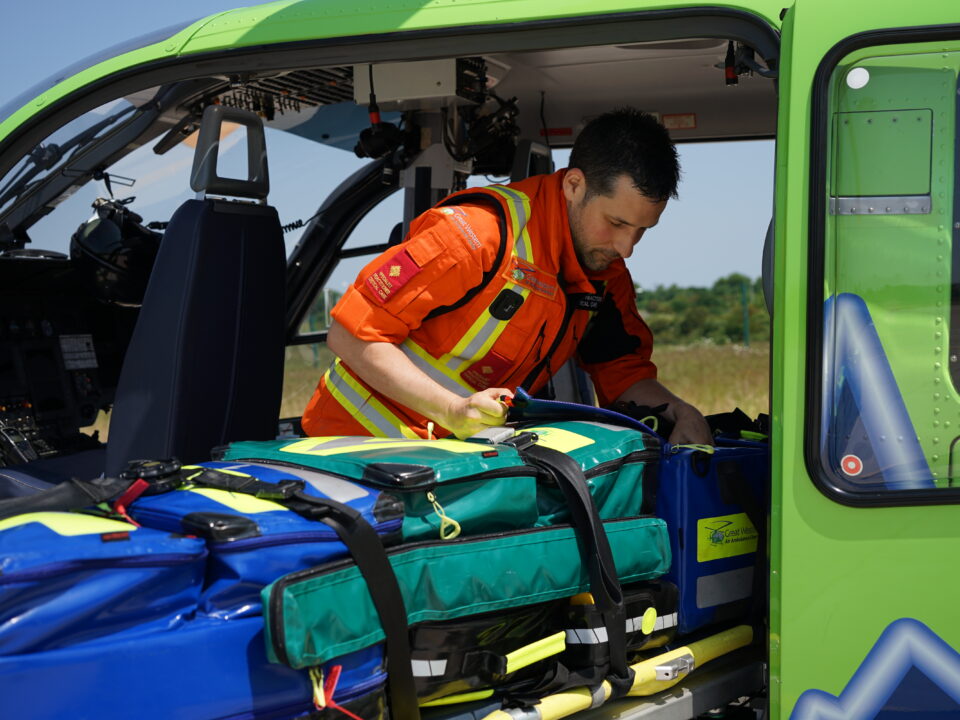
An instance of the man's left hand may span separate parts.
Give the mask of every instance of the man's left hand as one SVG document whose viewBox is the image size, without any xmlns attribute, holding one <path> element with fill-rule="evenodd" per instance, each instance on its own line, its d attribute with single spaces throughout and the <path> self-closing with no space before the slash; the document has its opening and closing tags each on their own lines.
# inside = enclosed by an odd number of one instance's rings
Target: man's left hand
<svg viewBox="0 0 960 720">
<path fill-rule="evenodd" d="M 704 417 L 694 406 L 682 401 L 675 401 L 673 409 L 675 418 L 675 426 L 669 438 L 670 444 L 703 444 L 710 445 L 714 444 L 713 436 L 707 422 Z"/>
</svg>

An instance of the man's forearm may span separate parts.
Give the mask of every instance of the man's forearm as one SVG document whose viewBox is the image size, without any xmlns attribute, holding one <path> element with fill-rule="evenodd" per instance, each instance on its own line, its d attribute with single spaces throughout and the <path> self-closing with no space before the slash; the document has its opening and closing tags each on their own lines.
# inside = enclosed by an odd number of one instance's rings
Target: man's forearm
<svg viewBox="0 0 960 720">
<path fill-rule="evenodd" d="M 385 342 L 367 342 L 357 338 L 339 324 L 334 321 L 328 333 L 328 347 L 337 355 L 368 384 L 381 393 L 431 419 L 441 423 L 451 404 L 459 398 L 455 394 L 439 385 L 414 365 L 398 346 Z"/>
<path fill-rule="evenodd" d="M 505 409 L 496 399 L 499 394 L 510 392 L 499 387 L 462 397 L 441 386 L 424 373 L 395 345 L 385 342 L 369 342 L 358 339 L 335 320 L 328 333 L 328 347 L 368 384 L 380 393 L 430 419 L 463 439 L 488 426 L 501 424 L 505 418 Z"/>
</svg>

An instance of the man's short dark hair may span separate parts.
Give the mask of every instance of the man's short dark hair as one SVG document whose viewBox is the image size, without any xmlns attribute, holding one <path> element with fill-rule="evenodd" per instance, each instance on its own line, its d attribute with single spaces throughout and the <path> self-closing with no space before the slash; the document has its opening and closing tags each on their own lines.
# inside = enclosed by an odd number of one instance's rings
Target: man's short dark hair
<svg viewBox="0 0 960 720">
<path fill-rule="evenodd" d="M 676 197 L 680 171 L 677 152 L 664 126 L 653 116 L 630 107 L 624 107 L 604 114 L 590 121 L 575 140 L 568 167 L 580 169 L 586 177 L 587 197 L 596 194 L 611 196 L 617 177 L 627 175 L 637 190 L 650 199 L 660 201 Z"/>
</svg>

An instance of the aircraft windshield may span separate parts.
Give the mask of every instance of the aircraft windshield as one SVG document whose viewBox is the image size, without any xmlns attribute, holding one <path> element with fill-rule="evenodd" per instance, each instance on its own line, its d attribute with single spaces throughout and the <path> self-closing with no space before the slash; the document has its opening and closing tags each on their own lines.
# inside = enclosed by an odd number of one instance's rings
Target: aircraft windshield
<svg viewBox="0 0 960 720">
<path fill-rule="evenodd" d="M 30 100 L 40 95 L 65 79 L 74 75 L 107 59 L 154 44 L 174 35 L 195 22 L 196 18 L 189 21 L 179 23 L 162 28 L 110 47 L 72 64 L 55 74 L 34 85 L 7 102 L 0 106 L 0 124 Z"/>
<path fill-rule="evenodd" d="M 135 110 L 135 106 L 124 99 L 117 99 L 101 106 L 73 120 L 57 130 L 25 156 L 0 182 L 0 214 L 9 209 L 22 194 L 49 175 L 51 171 L 62 168 L 77 152 Z"/>
</svg>

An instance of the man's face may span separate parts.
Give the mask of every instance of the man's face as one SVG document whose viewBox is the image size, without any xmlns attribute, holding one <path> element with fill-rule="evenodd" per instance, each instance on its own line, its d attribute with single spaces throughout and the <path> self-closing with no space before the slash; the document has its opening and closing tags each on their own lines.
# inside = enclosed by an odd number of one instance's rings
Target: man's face
<svg viewBox="0 0 960 720">
<path fill-rule="evenodd" d="M 649 198 L 636 189 L 627 175 L 620 175 L 614 184 L 610 195 L 595 194 L 587 198 L 586 178 L 579 169 L 570 169 L 564 177 L 563 188 L 567 205 L 571 234 L 578 259 L 585 270 L 597 272 L 607 269 L 611 263 L 620 258 L 628 258 L 646 230 L 656 225 L 668 201 L 656 201 Z"/>
</svg>

